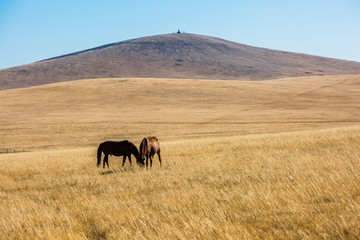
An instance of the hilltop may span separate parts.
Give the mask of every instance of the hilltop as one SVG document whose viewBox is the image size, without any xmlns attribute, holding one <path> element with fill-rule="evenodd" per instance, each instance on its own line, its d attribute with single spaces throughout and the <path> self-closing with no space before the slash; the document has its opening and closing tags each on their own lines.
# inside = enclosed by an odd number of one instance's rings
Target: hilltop
<svg viewBox="0 0 360 240">
<path fill-rule="evenodd" d="M 46 84 L 50 83 L 91 78 L 121 78 L 125 77 L 150 78 L 225 79 L 248 80 L 263 80 L 289 77 L 327 75 L 352 74 L 360 74 L 360 63 L 301 54 L 254 47 L 212 37 L 192 34 L 164 34 L 123 41 L 61 56 L 26 65 L 0 70 L 0 90 Z"/>
</svg>

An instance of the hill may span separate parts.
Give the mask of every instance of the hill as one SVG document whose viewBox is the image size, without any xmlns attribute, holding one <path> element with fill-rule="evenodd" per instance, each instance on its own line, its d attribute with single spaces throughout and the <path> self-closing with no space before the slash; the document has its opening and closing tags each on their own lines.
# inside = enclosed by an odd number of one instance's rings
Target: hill
<svg viewBox="0 0 360 240">
<path fill-rule="evenodd" d="M 258 80 L 273 79 L 287 77 L 322 75 L 360 74 L 360 63 L 287 52 L 249 46 L 212 37 L 190 34 L 164 34 L 118 42 L 87 50 L 61 56 L 22 66 L 0 70 L 0 89 L 17 88 L 65 81 L 95 78 L 121 78 L 126 77 L 149 78 L 178 78 L 201 79 L 225 79 Z"/>
</svg>

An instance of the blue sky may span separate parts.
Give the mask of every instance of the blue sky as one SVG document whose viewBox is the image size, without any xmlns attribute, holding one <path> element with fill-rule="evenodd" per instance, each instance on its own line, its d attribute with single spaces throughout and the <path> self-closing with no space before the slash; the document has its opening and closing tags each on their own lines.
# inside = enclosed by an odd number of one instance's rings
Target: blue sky
<svg viewBox="0 0 360 240">
<path fill-rule="evenodd" d="M 184 32 L 213 36 L 249 45 L 287 51 L 351 60 L 360 62 L 360 0 L 212 0 L 183 0 L 179 1 L 151 0 L 0 0 L 0 69 L 15 66 L 115 42 L 145 36 L 176 32 L 178 28 Z"/>
</svg>

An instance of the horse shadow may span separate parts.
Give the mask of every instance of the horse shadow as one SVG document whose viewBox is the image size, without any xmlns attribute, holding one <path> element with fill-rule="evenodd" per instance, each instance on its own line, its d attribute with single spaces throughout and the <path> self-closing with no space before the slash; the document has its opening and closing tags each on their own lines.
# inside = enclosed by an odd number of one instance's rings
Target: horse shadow
<svg viewBox="0 0 360 240">
<path fill-rule="evenodd" d="M 99 175 L 106 175 L 113 174 L 122 173 L 131 172 L 135 172 L 135 169 L 133 168 L 110 168 L 112 169 L 101 170 L 103 171 L 99 172 Z"/>
</svg>

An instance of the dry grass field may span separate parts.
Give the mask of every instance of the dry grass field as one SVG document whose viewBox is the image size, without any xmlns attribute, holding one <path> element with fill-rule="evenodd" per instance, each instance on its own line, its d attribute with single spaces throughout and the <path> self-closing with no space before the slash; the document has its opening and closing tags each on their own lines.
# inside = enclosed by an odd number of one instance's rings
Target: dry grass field
<svg viewBox="0 0 360 240">
<path fill-rule="evenodd" d="M 163 141 L 178 139 L 187 139 L 291 131 L 359 125 L 360 119 L 360 76 L 330 76 L 324 77 L 293 78 L 260 82 L 201 80 L 137 79 L 102 79 L 78 81 L 46 85 L 35 87 L 0 91 L 0 147 L 0 151 L 29 151 L 48 148 L 72 148 L 94 146 L 101 141 L 111 139 L 127 139 L 138 142 L 146 135 L 156 135 Z"/>
<path fill-rule="evenodd" d="M 22 89 L 0 91 L 0 152 L 0 216 L 0 239 L 269 239 L 360 239 L 360 108 L 360 76 L 333 76 L 329 77 L 293 78 L 262 82 L 174 80 L 168 79 L 111 79 L 76 81 Z M 128 162 L 122 169 L 119 158 L 110 157 L 110 169 L 96 169 L 96 146 L 102 141 L 128 139 L 138 145 L 143 136 L 156 135 L 161 140 L 163 164 L 161 169 L 156 157 L 152 170 L 130 167 Z"/>
</svg>

